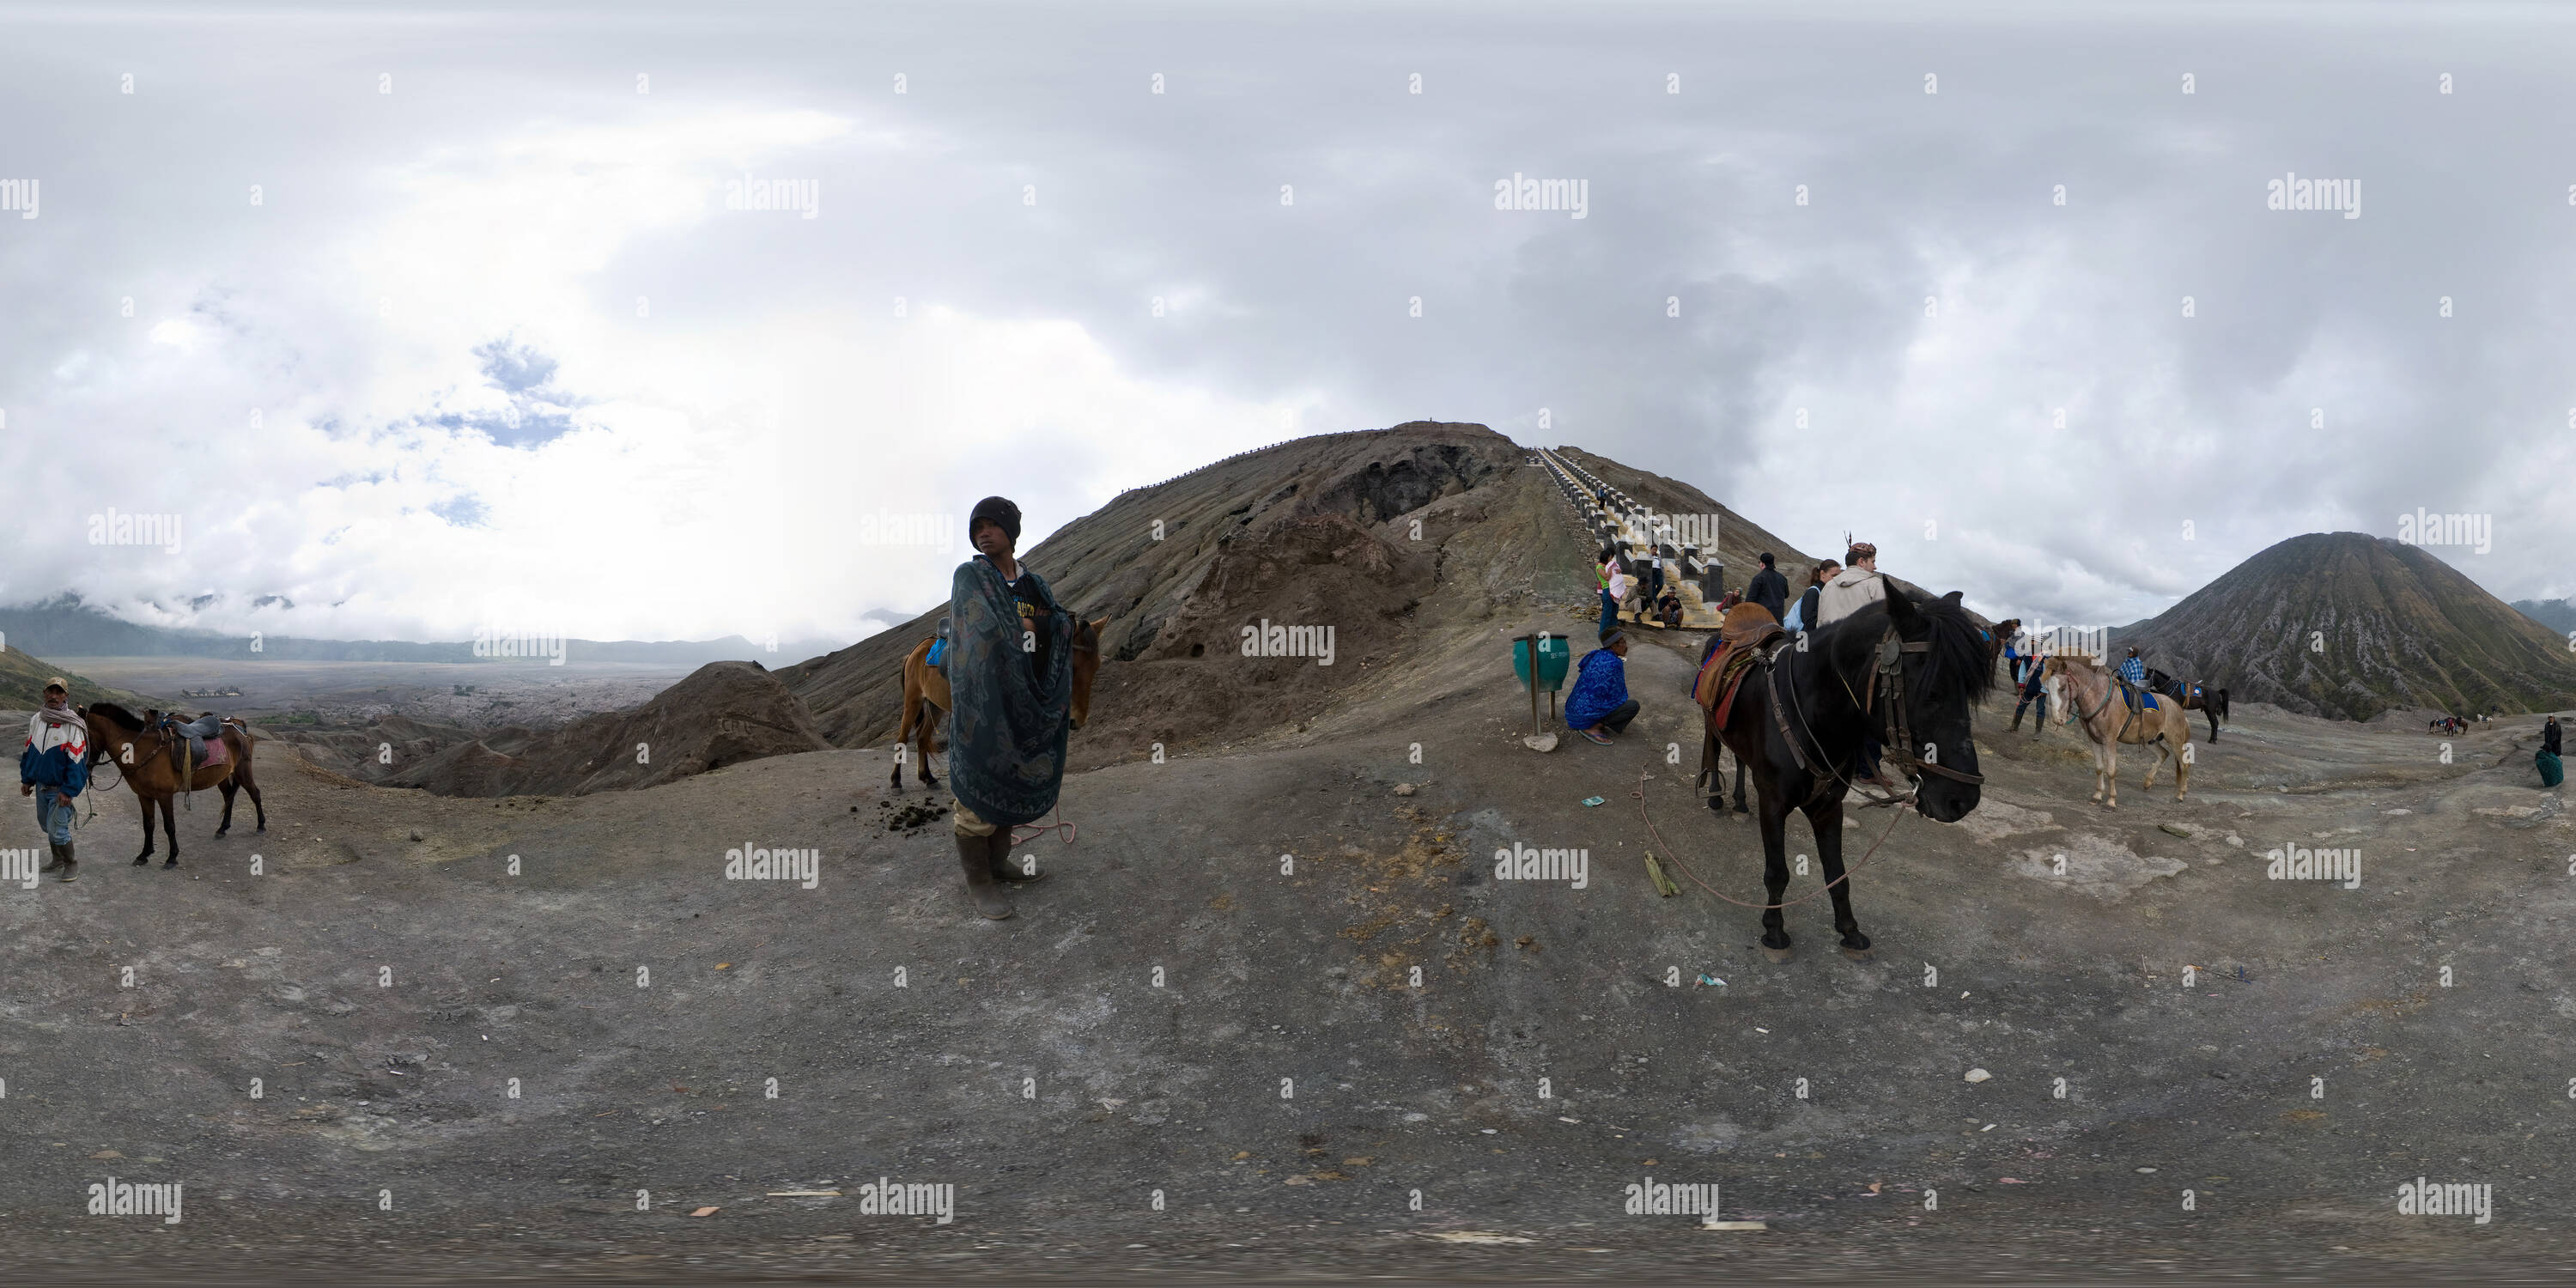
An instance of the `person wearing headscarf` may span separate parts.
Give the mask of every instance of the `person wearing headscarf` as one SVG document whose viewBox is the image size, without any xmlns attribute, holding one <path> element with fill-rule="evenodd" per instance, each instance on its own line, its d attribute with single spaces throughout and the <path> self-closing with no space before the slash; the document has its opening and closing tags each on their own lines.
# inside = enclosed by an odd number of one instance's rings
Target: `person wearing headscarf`
<svg viewBox="0 0 2576 1288">
<path fill-rule="evenodd" d="M 38 871 L 60 873 L 59 880 L 67 883 L 78 879 L 72 831 L 76 810 L 73 802 L 88 783 L 88 730 L 86 720 L 69 702 L 68 680 L 60 676 L 49 678 L 42 692 L 42 707 L 31 717 L 27 740 L 21 756 L 21 795 L 34 795 L 39 826 L 49 841 L 52 861 Z"/>
<path fill-rule="evenodd" d="M 1041 577 L 1014 556 L 1022 519 L 1016 504 L 995 495 L 977 503 L 969 519 L 969 537 L 978 554 L 957 568 L 952 578 L 951 635 L 944 662 L 951 691 L 951 789 L 954 794 L 953 829 L 970 897 L 981 915 L 998 921 L 1014 914 L 1004 883 L 1040 880 L 1033 858 L 1017 866 L 1009 864 L 1013 826 L 1038 820 L 1055 806 L 1064 770 L 1072 688 L 1072 621 Z"/>
</svg>

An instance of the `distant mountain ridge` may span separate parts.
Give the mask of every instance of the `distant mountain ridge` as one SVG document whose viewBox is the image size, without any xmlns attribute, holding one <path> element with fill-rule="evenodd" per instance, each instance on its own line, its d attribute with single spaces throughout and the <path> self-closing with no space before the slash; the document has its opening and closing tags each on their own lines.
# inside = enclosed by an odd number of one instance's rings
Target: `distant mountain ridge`
<svg viewBox="0 0 2576 1288">
<path fill-rule="evenodd" d="M 2514 601 L 2511 606 L 2536 622 L 2563 635 L 2576 631 L 2576 599 L 2528 600 Z"/>
<path fill-rule="evenodd" d="M 151 626 L 128 622 L 68 594 L 41 603 L 0 608 L 0 634 L 8 646 L 54 657 L 184 656 L 249 660 L 474 663 L 495 660 L 476 656 L 474 642 L 352 641 L 265 635 L 254 652 L 251 636 Z M 783 666 L 827 653 L 842 645 L 827 641 L 783 642 L 775 653 L 739 635 L 704 641 L 563 641 L 567 660 L 697 665 L 717 661 L 758 661 L 769 666 Z"/>
<path fill-rule="evenodd" d="M 2139 646 L 2151 666 L 2230 688 L 2233 700 L 2267 702 L 2304 714 L 2365 721 L 2393 708 L 2431 709 L 2462 714 L 2563 710 L 2576 705 L 2576 656 L 2563 638 L 2503 602 L 2424 548 L 2358 533 L 2305 533 L 2256 554 L 2164 613 L 2113 633 L 2114 649 Z"/>
</svg>

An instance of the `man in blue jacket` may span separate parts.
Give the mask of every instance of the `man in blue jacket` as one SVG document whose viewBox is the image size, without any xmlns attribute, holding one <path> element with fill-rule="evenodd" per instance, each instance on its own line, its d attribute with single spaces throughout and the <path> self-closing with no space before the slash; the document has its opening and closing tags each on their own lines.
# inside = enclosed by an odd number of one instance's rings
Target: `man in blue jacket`
<svg viewBox="0 0 2576 1288">
<path fill-rule="evenodd" d="M 1602 647 L 1586 655 L 1578 665 L 1578 679 L 1566 702 L 1567 725 L 1595 744 L 1609 745 L 1611 735 L 1623 732 L 1640 710 L 1640 703 L 1628 695 L 1624 674 L 1624 660 L 1629 648 L 1624 631 L 1614 627 L 1602 633 Z"/>
<path fill-rule="evenodd" d="M 88 783 L 88 732 L 85 718 L 69 706 L 67 679 L 53 676 L 44 687 L 42 708 L 31 718 L 27 742 L 21 757 L 21 795 L 35 795 L 38 821 L 50 843 L 53 860 L 39 871 L 60 873 L 60 882 L 77 880 L 71 830 L 76 812 L 73 801 Z"/>
</svg>

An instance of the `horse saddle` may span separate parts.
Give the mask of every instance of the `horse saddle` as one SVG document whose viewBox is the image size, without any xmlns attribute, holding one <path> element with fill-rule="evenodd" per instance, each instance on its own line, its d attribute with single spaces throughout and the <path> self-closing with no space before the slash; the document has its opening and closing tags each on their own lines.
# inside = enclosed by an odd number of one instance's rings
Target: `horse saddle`
<svg viewBox="0 0 2576 1288">
<path fill-rule="evenodd" d="M 949 643 L 951 624 L 951 618 L 943 615 L 938 624 L 937 633 L 925 658 L 926 665 L 933 667 L 941 667 L 944 662 L 944 656 Z"/>
<path fill-rule="evenodd" d="M 2159 705 L 2155 694 L 2151 691 L 2133 686 L 2126 679 L 2119 681 L 2125 704 L 2133 711 L 2141 711 L 2157 709 Z"/>
<path fill-rule="evenodd" d="M 1693 686 L 1694 701 L 1706 711 L 1714 713 L 1716 727 L 1725 727 L 1735 696 L 1754 665 L 1765 658 L 1765 646 L 1787 639 L 1787 633 L 1767 609 L 1757 604 L 1741 604 L 1729 611 L 1721 626 L 1717 648 L 1705 659 Z"/>
<path fill-rule="evenodd" d="M 220 736 L 227 721 L 210 712 L 190 722 L 181 723 L 174 717 L 164 717 L 169 731 L 187 740 L 189 764 L 201 768 L 225 763 L 230 755 Z"/>
</svg>

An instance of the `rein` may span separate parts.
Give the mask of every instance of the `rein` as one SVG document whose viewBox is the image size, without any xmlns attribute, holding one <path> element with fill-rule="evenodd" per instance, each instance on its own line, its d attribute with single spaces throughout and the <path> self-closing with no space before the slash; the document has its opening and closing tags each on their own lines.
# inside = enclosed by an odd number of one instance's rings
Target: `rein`
<svg viewBox="0 0 2576 1288">
<path fill-rule="evenodd" d="M 1722 901 L 1744 908 L 1760 910 L 1782 909 L 1802 903 L 1828 893 L 1836 886 L 1846 882 L 1868 863 L 1893 830 L 1894 823 L 1902 815 L 1890 814 L 1888 827 L 1859 859 L 1846 868 L 1844 875 L 1829 882 L 1814 892 L 1777 904 L 1756 904 L 1734 899 L 1701 881 L 1663 839 L 1647 812 L 1645 783 L 1652 777 L 1641 769 L 1640 786 L 1634 794 L 1640 802 L 1640 814 L 1649 834 L 1688 879 Z"/>
</svg>

